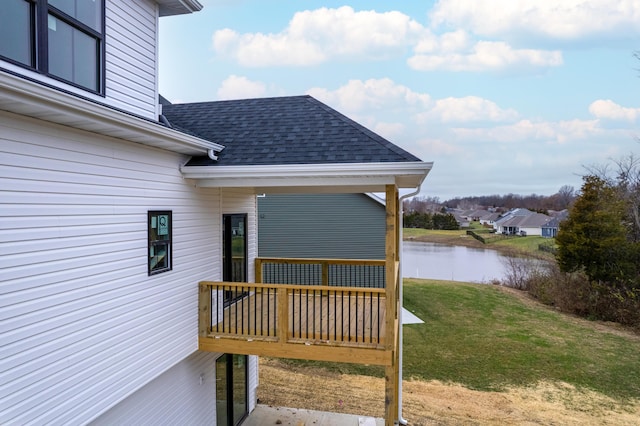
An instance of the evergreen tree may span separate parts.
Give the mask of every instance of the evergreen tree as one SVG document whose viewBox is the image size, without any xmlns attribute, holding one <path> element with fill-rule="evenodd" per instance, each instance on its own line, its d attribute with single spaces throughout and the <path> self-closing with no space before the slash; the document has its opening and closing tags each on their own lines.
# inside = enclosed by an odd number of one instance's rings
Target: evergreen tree
<svg viewBox="0 0 640 426">
<path fill-rule="evenodd" d="M 607 283 L 613 285 L 637 282 L 638 268 L 637 244 L 629 240 L 625 224 L 626 208 L 624 200 L 619 197 L 619 193 L 615 187 L 600 177 L 592 175 L 584 176 L 581 194 L 572 207 L 568 218 L 562 224 L 556 240 L 558 245 L 557 258 L 560 268 L 567 273 L 582 269 L 591 281 Z"/>
</svg>

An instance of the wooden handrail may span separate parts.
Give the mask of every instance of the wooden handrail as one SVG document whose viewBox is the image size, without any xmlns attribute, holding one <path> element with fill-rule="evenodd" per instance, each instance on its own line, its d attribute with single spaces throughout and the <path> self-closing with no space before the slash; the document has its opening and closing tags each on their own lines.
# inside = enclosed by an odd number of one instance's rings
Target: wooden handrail
<svg viewBox="0 0 640 426">
<path fill-rule="evenodd" d="M 386 264 L 384 259 L 345 259 L 323 258 L 289 258 L 267 257 L 257 257 L 255 262 L 264 263 L 268 262 L 271 263 L 288 263 L 293 264 L 326 263 L 340 265 L 373 265 L 377 266 Z"/>
<path fill-rule="evenodd" d="M 340 286 L 303 285 L 293 284 L 272 284 L 232 282 L 219 281 L 202 281 L 198 284 L 202 286 L 223 286 L 233 288 L 249 287 L 254 288 L 268 289 L 279 288 L 290 290 L 329 291 L 336 292 L 341 291 L 348 292 L 346 291 L 365 293 L 374 293 L 385 294 L 385 289 L 381 288 L 356 287 Z"/>
<path fill-rule="evenodd" d="M 329 286 L 334 285 L 352 287 L 385 287 L 385 271 L 386 261 L 377 259 L 340 259 L 318 258 L 290 258 L 260 257 L 255 259 L 255 282 L 281 282 L 286 281 L 287 284 L 294 284 L 298 282 Z"/>
</svg>

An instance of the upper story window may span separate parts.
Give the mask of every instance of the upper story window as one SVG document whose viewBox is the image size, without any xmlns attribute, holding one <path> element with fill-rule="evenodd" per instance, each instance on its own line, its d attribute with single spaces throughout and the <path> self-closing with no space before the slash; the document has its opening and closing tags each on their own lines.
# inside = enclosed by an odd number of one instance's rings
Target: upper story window
<svg viewBox="0 0 640 426">
<path fill-rule="evenodd" d="M 0 54 L 1 58 L 34 70 L 38 72 L 99 94 L 104 93 L 104 0 L 3 0 L 2 13 L 0 13 Z"/>
</svg>

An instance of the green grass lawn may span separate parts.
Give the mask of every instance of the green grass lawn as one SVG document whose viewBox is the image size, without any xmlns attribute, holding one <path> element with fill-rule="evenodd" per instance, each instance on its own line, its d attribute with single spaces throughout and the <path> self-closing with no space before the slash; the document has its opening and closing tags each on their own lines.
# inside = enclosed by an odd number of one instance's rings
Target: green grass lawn
<svg viewBox="0 0 640 426">
<path fill-rule="evenodd" d="M 592 324 L 579 321 L 535 304 L 526 304 L 514 296 L 492 286 L 420 280 L 405 280 L 404 295 L 405 307 L 424 320 L 425 324 L 404 326 L 404 373 L 406 377 L 461 383 L 473 389 L 486 390 L 499 390 L 510 385 L 523 386 L 542 381 L 563 381 L 578 387 L 586 387 L 616 398 L 640 397 L 640 338 L 627 337 L 596 329 Z"/>
<path fill-rule="evenodd" d="M 404 306 L 425 321 L 425 324 L 404 325 L 404 377 L 458 383 L 477 390 L 500 390 L 510 386 L 522 386 L 533 385 L 541 381 L 566 382 L 579 388 L 588 388 L 620 400 L 628 398 L 640 398 L 640 338 L 598 329 L 594 324 L 572 318 L 532 303 L 525 303 L 517 297 L 494 286 L 413 279 L 404 281 Z M 354 374 L 382 375 L 382 368 L 358 366 L 351 364 L 330 364 L 332 369 Z M 288 361 L 318 366 L 327 364 L 295 361 Z"/>
</svg>

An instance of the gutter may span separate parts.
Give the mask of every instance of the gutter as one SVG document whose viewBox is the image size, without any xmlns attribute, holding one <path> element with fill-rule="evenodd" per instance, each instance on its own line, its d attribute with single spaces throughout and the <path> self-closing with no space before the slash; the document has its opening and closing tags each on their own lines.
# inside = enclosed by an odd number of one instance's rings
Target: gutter
<svg viewBox="0 0 640 426">
<path fill-rule="evenodd" d="M 161 122 L 137 115 L 131 112 L 122 110 L 98 100 L 66 90 L 48 83 L 0 67 L 0 109 L 14 113 L 107 136 L 121 139 L 187 155 L 204 155 L 208 150 L 221 151 L 225 146 L 168 127 Z"/>
<path fill-rule="evenodd" d="M 402 393 L 403 371 L 403 324 L 402 313 L 403 303 L 402 305 L 403 297 L 403 272 L 402 270 L 404 262 L 400 261 L 400 273 L 401 284 L 399 290 L 399 297 L 401 302 L 401 306 L 399 318 L 399 372 L 398 385 L 399 389 L 398 394 L 398 424 L 407 426 L 408 421 L 402 417 Z M 415 191 L 399 197 L 400 216 L 399 220 L 400 224 L 399 228 L 399 250 L 402 257 L 403 251 L 403 201 L 408 198 L 417 195 L 421 189 L 421 184 L 419 184 Z"/>
</svg>

